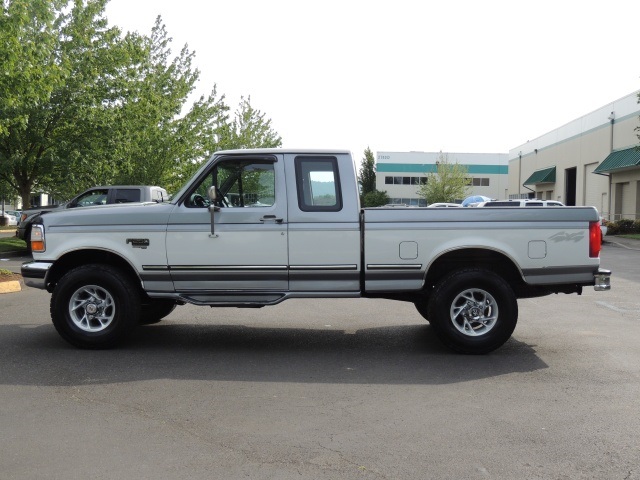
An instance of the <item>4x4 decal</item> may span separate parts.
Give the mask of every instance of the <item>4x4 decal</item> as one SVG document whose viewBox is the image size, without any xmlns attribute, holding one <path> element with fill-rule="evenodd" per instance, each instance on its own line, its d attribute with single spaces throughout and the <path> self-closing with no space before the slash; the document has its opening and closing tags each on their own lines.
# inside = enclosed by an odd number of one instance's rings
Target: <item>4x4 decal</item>
<svg viewBox="0 0 640 480">
<path fill-rule="evenodd" d="M 557 243 L 557 242 L 572 241 L 576 243 L 584 238 L 585 234 L 584 232 L 569 233 L 565 232 L 559 232 L 548 238 L 552 240 Z"/>
</svg>

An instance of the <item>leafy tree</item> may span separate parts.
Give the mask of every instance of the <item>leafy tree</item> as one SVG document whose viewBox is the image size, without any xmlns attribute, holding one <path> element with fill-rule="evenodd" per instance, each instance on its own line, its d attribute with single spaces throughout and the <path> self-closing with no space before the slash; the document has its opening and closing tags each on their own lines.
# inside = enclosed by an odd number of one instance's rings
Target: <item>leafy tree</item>
<svg viewBox="0 0 640 480">
<path fill-rule="evenodd" d="M 82 159 L 93 167 L 95 175 L 101 173 L 99 140 L 106 140 L 112 124 L 109 105 L 116 104 L 125 95 L 124 86 L 120 79 L 126 66 L 144 53 L 138 38 L 131 36 L 121 39 L 119 29 L 108 28 L 102 14 L 106 0 L 83 1 L 77 0 L 68 10 L 67 1 L 14 0 L 4 2 L 1 28 L 4 44 L 9 46 L 1 50 L 9 68 L 0 79 L 0 91 L 7 94 L 0 97 L 0 174 L 22 197 L 23 205 L 28 206 L 30 194 L 34 188 L 50 185 L 61 177 L 75 183 L 75 170 L 70 166 Z M 34 86 L 28 85 L 33 80 Z"/>
<path fill-rule="evenodd" d="M 386 192 L 387 191 L 382 191 L 374 190 L 363 195 L 361 203 L 363 207 L 375 207 L 382 206 L 390 202 L 390 198 Z"/>
<path fill-rule="evenodd" d="M 228 132 L 228 137 L 221 140 L 220 147 L 225 149 L 268 148 L 280 147 L 282 144 L 282 138 L 273 130 L 270 119 L 265 119 L 265 114 L 258 110 L 254 109 L 250 103 L 250 97 L 246 98 L 242 97 L 235 113 L 235 117 Z"/>
<path fill-rule="evenodd" d="M 420 186 L 417 193 L 422 197 L 426 199 L 427 204 L 438 202 L 452 202 L 465 196 L 468 186 L 468 169 L 457 162 L 453 163 L 449 162 L 447 154 L 440 153 L 439 159 L 436 163 L 437 168 L 435 173 L 433 172 L 426 173 L 427 183 Z"/>
<path fill-rule="evenodd" d="M 369 147 L 367 147 L 364 154 L 358 176 L 358 181 L 361 187 L 361 193 L 360 198 L 362 207 L 375 207 L 384 205 L 389 203 L 389 197 L 385 191 L 378 191 L 376 188 L 376 174 L 375 161 L 373 153 Z"/>
<path fill-rule="evenodd" d="M 193 67 L 194 54 L 185 47 L 173 58 L 167 32 L 159 16 L 149 37 L 132 32 L 125 35 L 117 28 L 108 26 L 104 14 L 105 0 L 4 0 L 0 17 L 0 62 L 0 175 L 21 197 L 26 208 L 33 190 L 49 191 L 59 198 L 67 198 L 86 187 L 98 184 L 135 183 L 158 184 L 175 189 L 216 149 L 250 146 L 278 146 L 281 141 L 264 114 L 252 108 L 248 100 L 241 102 L 235 122 L 229 118 L 229 108 L 214 87 L 208 96 L 202 96 L 188 108 L 184 107 L 199 77 L 199 71 Z"/>
<path fill-rule="evenodd" d="M 359 182 L 361 186 L 361 195 L 364 197 L 367 193 L 376 191 L 376 176 L 375 161 L 373 153 L 368 146 L 364 152 L 364 157 L 362 160 L 361 167 L 359 171 Z"/>
</svg>

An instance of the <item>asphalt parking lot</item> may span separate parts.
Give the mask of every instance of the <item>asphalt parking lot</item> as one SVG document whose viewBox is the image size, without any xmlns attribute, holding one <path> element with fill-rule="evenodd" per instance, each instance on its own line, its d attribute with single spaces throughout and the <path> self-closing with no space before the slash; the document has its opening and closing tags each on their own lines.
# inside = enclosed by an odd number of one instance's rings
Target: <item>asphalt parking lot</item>
<svg viewBox="0 0 640 480">
<path fill-rule="evenodd" d="M 519 300 L 520 320 L 512 339 L 498 351 L 484 356 L 453 355 L 442 346 L 411 304 L 369 299 L 333 300 L 294 300 L 263 309 L 213 309 L 190 306 L 180 307 L 160 324 L 140 328 L 133 340 L 118 350 L 93 352 L 74 349 L 62 341 L 49 321 L 48 294 L 31 288 L 0 296 L 0 478 L 107 479 L 117 478 L 388 479 L 640 479 L 640 248 L 607 243 L 602 254 L 602 266 L 614 270 L 612 291 Z M 12 259 L 0 266 L 19 265 L 20 259 Z"/>
</svg>

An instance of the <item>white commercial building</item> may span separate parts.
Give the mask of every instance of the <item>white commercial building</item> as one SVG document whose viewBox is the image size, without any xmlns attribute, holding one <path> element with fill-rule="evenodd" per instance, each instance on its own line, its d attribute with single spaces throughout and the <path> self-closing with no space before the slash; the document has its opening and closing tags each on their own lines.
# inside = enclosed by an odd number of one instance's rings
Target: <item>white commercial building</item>
<svg viewBox="0 0 640 480">
<path fill-rule="evenodd" d="M 640 109 L 638 92 L 634 92 L 524 144 L 509 150 L 509 176 L 508 189 L 510 198 L 530 197 L 559 200 L 566 205 L 595 206 L 604 217 L 611 220 L 640 218 L 640 143 L 638 138 Z"/>
<path fill-rule="evenodd" d="M 426 181 L 427 173 L 435 173 L 437 169 L 437 164 L 444 155 L 449 163 L 457 163 L 467 168 L 469 179 L 468 195 L 482 195 L 496 199 L 505 198 L 508 186 L 508 155 L 504 153 L 456 153 L 434 152 L 377 152 L 376 165 L 376 188 L 380 191 L 386 191 L 390 198 L 391 203 L 404 204 L 415 206 L 426 206 L 426 201 L 418 193 L 421 184 Z"/>
</svg>

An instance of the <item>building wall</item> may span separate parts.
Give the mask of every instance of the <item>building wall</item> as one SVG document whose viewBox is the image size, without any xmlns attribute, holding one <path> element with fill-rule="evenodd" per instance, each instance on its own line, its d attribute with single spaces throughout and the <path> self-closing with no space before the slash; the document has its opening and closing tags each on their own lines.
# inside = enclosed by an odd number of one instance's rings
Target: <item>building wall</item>
<svg viewBox="0 0 640 480">
<path fill-rule="evenodd" d="M 522 197 L 533 191 L 536 198 L 555 199 L 571 205 L 570 190 L 567 186 L 568 171 L 574 168 L 576 173 L 575 190 L 575 205 L 595 206 L 605 218 L 615 219 L 615 215 L 625 214 L 630 218 L 638 213 L 636 197 L 638 190 L 636 177 L 640 169 L 629 172 L 615 173 L 610 176 L 594 174 L 593 170 L 613 151 L 630 148 L 639 144 L 636 127 L 640 126 L 640 106 L 638 102 L 638 92 L 634 92 L 535 139 L 509 150 L 509 162 L 508 196 L 512 198 Z M 536 170 L 556 166 L 556 179 L 555 183 L 522 186 Z M 616 204 L 616 199 L 626 201 L 626 208 Z M 621 211 L 630 209 L 634 204 L 634 211 Z"/>
<path fill-rule="evenodd" d="M 425 205 L 424 200 L 420 198 L 417 192 L 420 187 L 421 178 L 426 178 L 427 174 L 436 171 L 441 155 L 445 155 L 449 163 L 458 163 L 466 167 L 473 182 L 479 184 L 468 187 L 468 195 L 475 194 L 501 199 L 507 193 L 508 177 L 508 155 L 504 153 L 466 153 L 422 152 L 382 152 L 377 152 L 376 161 L 376 188 L 381 191 L 386 191 L 393 203 L 406 203 L 414 205 Z M 389 179 L 393 179 L 394 183 L 389 183 Z"/>
</svg>

